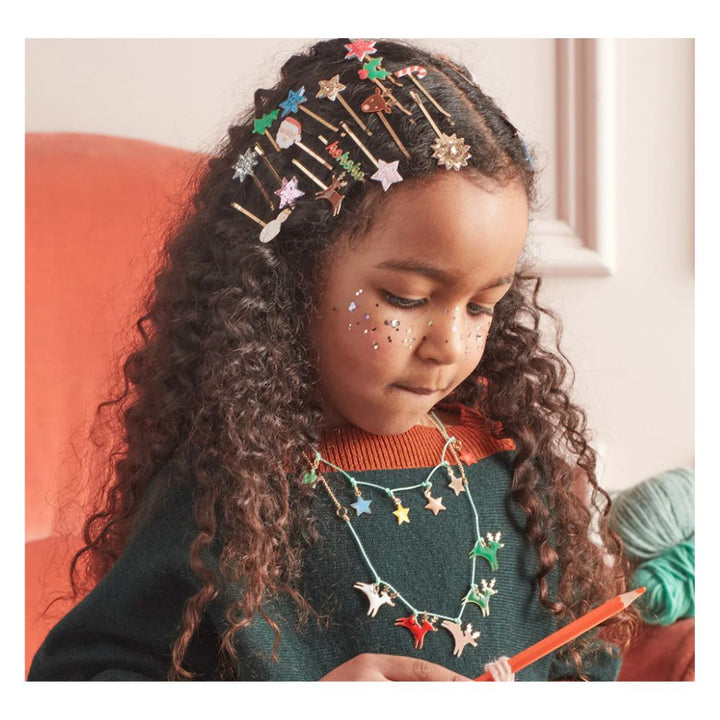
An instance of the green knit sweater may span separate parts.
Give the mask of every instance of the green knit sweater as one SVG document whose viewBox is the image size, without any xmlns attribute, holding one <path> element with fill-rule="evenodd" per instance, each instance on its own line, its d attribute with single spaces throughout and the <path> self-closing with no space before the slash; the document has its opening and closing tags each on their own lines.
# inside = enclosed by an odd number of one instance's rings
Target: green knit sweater
<svg viewBox="0 0 720 720">
<path fill-rule="evenodd" d="M 483 672 L 484 664 L 503 655 L 511 656 L 557 629 L 553 616 L 539 603 L 536 582 L 537 555 L 524 535 L 525 516 L 509 497 L 515 446 L 511 439 L 493 440 L 487 420 L 474 411 L 457 405 L 443 407 L 460 414 L 460 422 L 447 431 L 462 441 L 468 487 L 478 511 L 480 535 L 502 532 L 495 571 L 484 557 L 476 558 L 475 584 L 496 581 L 486 617 L 477 603 L 466 602 L 461 618 L 463 631 L 468 623 L 481 634 L 457 656 L 454 635 L 437 621 L 417 649 L 413 632 L 394 623 L 413 614 L 398 597 L 369 615 L 369 598 L 357 583 L 372 584 L 375 579 L 346 523 L 339 519 L 326 489 L 318 482 L 311 507 L 321 537 L 306 554 L 301 590 L 312 606 L 328 618 L 324 626 L 311 619 L 298 625 L 295 603 L 285 595 L 268 599 L 263 610 L 280 625 L 281 637 L 277 662 L 271 659 L 275 635 L 271 626 L 259 616 L 237 636 L 238 677 L 243 680 L 316 680 L 359 653 L 382 653 L 424 658 L 472 678 Z M 167 483 L 173 464 L 161 471 L 152 488 L 154 502 L 117 563 L 95 589 L 53 628 L 33 659 L 29 680 L 116 680 L 165 679 L 170 665 L 170 648 L 179 628 L 184 601 L 201 586 L 189 565 L 189 547 L 197 533 L 191 510 L 192 479 Z M 446 510 L 430 511 L 422 489 L 397 492 L 410 522 L 399 523 L 394 502 L 381 490 L 359 485 L 369 513 L 351 506 L 357 499 L 347 480 L 338 471 L 323 473 L 339 502 L 348 509 L 352 525 L 375 572 L 417 610 L 456 618 L 471 587 L 471 551 L 476 541 L 474 514 L 464 491 L 456 495 L 443 469 L 431 475 L 432 497 L 440 497 Z M 446 442 L 437 430 L 418 425 L 400 436 L 375 436 L 350 427 L 327 433 L 320 449 L 324 458 L 347 471 L 356 481 L 397 489 L 422 483 L 439 460 Z M 201 680 L 218 678 L 218 640 L 226 626 L 224 611 L 229 591 L 209 606 L 184 662 Z M 542 659 L 517 674 L 517 681 L 573 679 L 573 672 L 553 655 Z M 585 660 L 584 673 L 590 680 L 615 680 L 621 660 L 600 648 Z M 216 566 L 217 552 L 206 559 Z"/>
</svg>

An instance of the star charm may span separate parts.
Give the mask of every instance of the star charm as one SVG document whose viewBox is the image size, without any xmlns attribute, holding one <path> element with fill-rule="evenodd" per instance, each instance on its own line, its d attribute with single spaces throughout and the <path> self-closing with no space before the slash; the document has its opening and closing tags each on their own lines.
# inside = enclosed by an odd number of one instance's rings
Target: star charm
<svg viewBox="0 0 720 720">
<path fill-rule="evenodd" d="M 285 178 L 282 179 L 282 187 L 274 193 L 281 198 L 280 209 L 281 209 L 287 205 L 294 208 L 296 199 L 303 196 L 306 194 L 298 189 L 298 178 L 294 176 L 289 181 Z"/>
<path fill-rule="evenodd" d="M 444 165 L 446 169 L 451 169 L 458 170 L 462 167 L 468 164 L 468 160 L 471 156 L 469 152 L 471 146 L 464 144 L 464 138 L 458 138 L 456 134 L 449 136 L 443 133 L 442 136 L 437 138 L 432 146 L 433 152 L 433 157 L 437 159 L 439 165 Z"/>
<path fill-rule="evenodd" d="M 376 54 L 377 50 L 374 46 L 377 41 L 368 41 L 360 39 L 344 46 L 348 51 L 344 59 L 350 59 L 355 56 L 360 62 L 364 62 L 366 55 Z"/>
<path fill-rule="evenodd" d="M 305 89 L 303 85 L 298 91 L 289 90 L 287 99 L 279 104 L 283 108 L 282 117 L 284 117 L 290 113 L 297 113 L 299 104 L 305 103 L 307 99 L 305 96 Z"/>
<path fill-rule="evenodd" d="M 442 503 L 442 497 L 434 498 L 430 496 L 426 496 L 428 499 L 428 503 L 424 508 L 431 510 L 436 517 L 438 512 L 442 510 L 446 510 L 446 507 Z"/>
<path fill-rule="evenodd" d="M 332 101 L 336 100 L 338 93 L 340 93 L 347 87 L 339 82 L 339 74 L 337 74 L 328 80 L 320 80 L 319 83 L 320 89 L 316 95 L 316 98 L 326 98 Z"/>
<path fill-rule="evenodd" d="M 392 513 L 397 517 L 398 521 L 398 526 L 404 522 L 410 523 L 408 515 L 409 509 L 402 506 L 402 504 L 398 504 L 397 509 Z"/>
<path fill-rule="evenodd" d="M 361 79 L 385 79 L 390 73 L 381 67 L 380 64 L 383 60 L 382 56 L 377 58 L 374 58 L 365 63 L 360 71 L 358 71 L 358 74 Z"/>
<path fill-rule="evenodd" d="M 272 124 L 279 114 L 279 110 L 276 109 L 260 118 L 255 119 L 253 125 L 253 133 L 262 135 Z"/>
<path fill-rule="evenodd" d="M 365 500 L 362 496 L 358 496 L 357 501 L 350 506 L 356 509 L 356 515 L 359 516 L 364 513 L 367 514 L 373 514 L 369 508 L 372 500 Z"/>
<path fill-rule="evenodd" d="M 379 166 L 377 171 L 370 178 L 381 183 L 384 191 L 387 191 L 390 186 L 403 180 L 397 169 L 398 167 L 399 160 L 388 163 L 379 158 L 378 160 Z"/>
<path fill-rule="evenodd" d="M 452 475 L 448 486 L 453 489 L 457 497 L 461 492 L 465 491 L 465 489 L 462 478 Z"/>
<path fill-rule="evenodd" d="M 476 461 L 476 457 L 467 449 L 463 449 L 458 455 L 459 459 L 467 465 L 472 465 Z"/>
<path fill-rule="evenodd" d="M 257 153 L 250 147 L 244 154 L 240 155 L 235 165 L 232 166 L 235 171 L 232 179 L 234 180 L 238 179 L 242 181 L 249 175 L 253 173 L 254 167 L 258 164 L 259 160 Z"/>
</svg>

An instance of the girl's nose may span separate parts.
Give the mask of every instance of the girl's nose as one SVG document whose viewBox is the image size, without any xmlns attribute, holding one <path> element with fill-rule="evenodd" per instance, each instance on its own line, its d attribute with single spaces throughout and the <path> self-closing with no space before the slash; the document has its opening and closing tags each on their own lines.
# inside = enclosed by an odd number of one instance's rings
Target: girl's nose
<svg viewBox="0 0 720 720">
<path fill-rule="evenodd" d="M 462 357 L 466 346 L 464 339 L 464 323 L 459 310 L 451 309 L 446 312 L 436 313 L 424 320 L 424 325 L 419 329 L 422 339 L 419 343 L 416 352 L 421 358 L 434 361 L 439 364 L 447 365 L 458 363 Z"/>
</svg>

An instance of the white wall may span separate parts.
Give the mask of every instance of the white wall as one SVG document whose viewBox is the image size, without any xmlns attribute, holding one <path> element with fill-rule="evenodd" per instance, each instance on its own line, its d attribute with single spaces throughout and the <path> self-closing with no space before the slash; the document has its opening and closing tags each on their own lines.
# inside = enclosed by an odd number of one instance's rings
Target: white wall
<svg viewBox="0 0 720 720">
<path fill-rule="evenodd" d="M 612 490 L 630 486 L 649 476 L 677 466 L 694 466 L 694 276 L 694 164 L 694 73 L 692 40 L 615 40 L 615 210 L 616 272 L 610 277 L 546 278 L 543 300 L 562 315 L 565 328 L 563 347 L 576 368 L 576 398 L 588 411 L 589 426 L 595 430 L 604 458 L 603 484 Z M 138 138 L 200 151 L 211 151 L 235 116 L 249 108 L 255 87 L 271 85 L 282 60 L 311 39 L 171 40 L 28 40 L 26 47 L 26 127 L 29 132 L 60 131 L 89 132 Z M 550 39 L 427 39 L 418 42 L 461 59 L 540 153 L 547 217 L 555 217 L 556 86 L 554 41 Z"/>
</svg>

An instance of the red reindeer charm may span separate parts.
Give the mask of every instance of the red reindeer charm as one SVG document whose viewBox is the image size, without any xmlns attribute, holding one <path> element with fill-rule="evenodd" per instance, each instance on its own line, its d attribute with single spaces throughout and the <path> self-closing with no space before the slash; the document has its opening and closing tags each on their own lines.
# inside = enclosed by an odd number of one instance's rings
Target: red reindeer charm
<svg viewBox="0 0 720 720">
<path fill-rule="evenodd" d="M 396 620 L 395 625 L 404 627 L 411 631 L 415 639 L 415 649 L 422 649 L 424 637 L 427 632 L 431 630 L 435 632 L 438 630 L 426 619 L 424 619 L 422 625 L 418 623 L 414 615 L 411 616 L 400 618 Z"/>
</svg>

